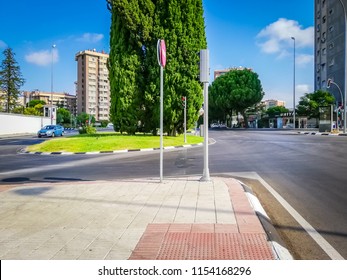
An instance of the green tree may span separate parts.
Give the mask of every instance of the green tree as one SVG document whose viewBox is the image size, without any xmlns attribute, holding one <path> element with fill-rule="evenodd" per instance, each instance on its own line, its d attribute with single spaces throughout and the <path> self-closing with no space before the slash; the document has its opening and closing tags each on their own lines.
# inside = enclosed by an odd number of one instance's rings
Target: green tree
<svg viewBox="0 0 347 280">
<path fill-rule="evenodd" d="M 70 111 L 64 108 L 58 108 L 57 111 L 57 123 L 66 124 L 70 124 L 71 122 L 71 115 Z"/>
<path fill-rule="evenodd" d="M 274 117 L 278 116 L 282 113 L 288 113 L 289 111 L 290 110 L 282 106 L 273 106 L 275 107 L 271 107 L 266 110 L 266 114 L 270 115 L 268 116 L 270 117 Z"/>
<path fill-rule="evenodd" d="M 261 83 L 258 77 L 258 74 L 248 69 L 240 70 L 236 69 L 230 71 L 219 77 L 212 83 L 209 90 L 212 101 L 210 107 L 212 112 L 220 110 L 224 112 L 224 114 L 231 114 L 233 110 L 242 114 L 243 115 L 246 127 L 248 127 L 248 123 L 246 111 L 249 107 L 253 106 L 261 101 L 264 95 Z"/>
<path fill-rule="evenodd" d="M 25 107 L 23 106 L 16 106 L 12 111 L 12 113 L 19 114 L 24 114 Z"/>
<path fill-rule="evenodd" d="M 15 54 L 11 48 L 7 48 L 3 51 L 4 59 L 0 67 L 0 90 L 4 92 L 5 96 L 6 112 L 11 112 L 16 106 L 18 98 L 20 94 L 20 87 L 24 84 L 25 80 L 22 77 L 21 73 L 20 68 L 15 59 Z"/>
<path fill-rule="evenodd" d="M 159 123 L 159 68 L 157 60 L 157 40 L 160 38 L 165 40 L 167 49 L 167 64 L 165 68 L 164 93 L 164 131 L 174 135 L 183 131 L 183 110 L 181 102 L 182 95 L 187 97 L 187 122 L 189 126 L 197 120 L 202 101 L 201 86 L 198 80 L 199 69 L 198 64 L 199 58 L 197 54 L 200 49 L 206 48 L 206 40 L 202 4 L 202 0 L 188 0 L 183 2 L 176 0 L 144 0 L 114 1 L 108 0 L 109 8 L 112 12 L 110 44 L 111 48 L 109 63 L 109 70 L 111 89 L 111 119 L 115 126 L 129 133 L 133 133 L 140 130 L 156 134 Z"/>
<path fill-rule="evenodd" d="M 31 115 L 40 116 L 41 114 L 39 110 L 38 110 L 34 107 L 28 107 L 24 109 L 24 115 Z"/>
<path fill-rule="evenodd" d="M 83 112 L 79 114 L 76 119 L 77 119 L 77 123 L 82 126 L 90 125 L 89 121 L 91 118 L 91 123 L 95 123 L 95 119 L 93 115 L 90 119 L 90 115 L 89 115 L 86 113 Z"/>
<path fill-rule="evenodd" d="M 309 118 L 309 119 L 316 118 L 318 123 L 320 114 L 319 113 L 319 107 L 333 105 L 335 100 L 334 96 L 329 93 L 329 92 L 321 90 L 319 90 L 312 93 L 307 93 L 303 96 L 300 99 L 299 103 L 297 107 L 297 114 L 300 116 L 305 116 Z"/>
<path fill-rule="evenodd" d="M 42 100 L 35 99 L 33 100 L 32 100 L 28 102 L 27 107 L 34 107 L 38 104 L 46 105 L 46 102 Z"/>
</svg>

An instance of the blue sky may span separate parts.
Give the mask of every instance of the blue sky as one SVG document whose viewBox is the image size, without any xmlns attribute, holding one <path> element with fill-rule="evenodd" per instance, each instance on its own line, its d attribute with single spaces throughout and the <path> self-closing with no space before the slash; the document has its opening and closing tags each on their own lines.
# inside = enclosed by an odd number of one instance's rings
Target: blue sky
<svg viewBox="0 0 347 280">
<path fill-rule="evenodd" d="M 313 1 L 302 0 L 282 1 L 275 0 L 261 1 L 203 0 L 205 17 L 206 32 L 210 54 L 211 82 L 213 82 L 213 70 L 241 66 L 251 68 L 258 74 L 265 92 L 265 99 L 273 98 L 285 101 L 288 108 L 292 108 L 293 102 L 293 41 L 291 37 L 296 37 L 296 100 L 305 93 L 313 91 L 314 68 L 313 64 L 314 22 Z M 55 92 L 66 92 L 74 94 L 77 67 L 74 59 L 76 52 L 87 49 L 93 49 L 109 52 L 109 40 L 110 14 L 106 7 L 106 0 L 77 0 L 50 2 L 39 0 L 18 0 L 16 1 L 3 1 L 1 7 L 3 12 L 0 18 L 0 59 L 3 59 L 2 51 L 8 46 L 13 49 L 26 82 L 22 90 L 35 90 L 50 91 L 51 85 L 52 45 L 57 45 L 53 50 L 53 87 Z"/>
</svg>

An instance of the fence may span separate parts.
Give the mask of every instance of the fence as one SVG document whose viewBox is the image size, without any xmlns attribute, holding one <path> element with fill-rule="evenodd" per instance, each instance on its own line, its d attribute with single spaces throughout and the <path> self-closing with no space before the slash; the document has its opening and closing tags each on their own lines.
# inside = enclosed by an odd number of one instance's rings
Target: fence
<svg viewBox="0 0 347 280">
<path fill-rule="evenodd" d="M 31 116 L 16 114 L 0 113 L 0 135 L 24 134 L 36 134 L 38 130 L 42 127 L 46 125 L 51 124 L 51 120 L 49 117 L 35 116 Z"/>
</svg>

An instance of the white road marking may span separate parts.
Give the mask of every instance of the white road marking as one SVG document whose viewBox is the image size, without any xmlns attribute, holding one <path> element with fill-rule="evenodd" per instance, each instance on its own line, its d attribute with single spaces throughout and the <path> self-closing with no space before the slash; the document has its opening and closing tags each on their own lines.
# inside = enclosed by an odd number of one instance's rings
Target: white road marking
<svg viewBox="0 0 347 280">
<path fill-rule="evenodd" d="M 277 200 L 291 215 L 303 228 L 315 241 L 322 249 L 332 260 L 344 260 L 343 256 L 332 246 L 316 231 L 314 227 L 307 222 L 286 200 L 267 183 L 258 173 L 254 172 L 239 172 L 237 173 L 227 173 L 233 176 L 242 177 L 244 178 L 255 179 L 259 181 Z"/>
</svg>

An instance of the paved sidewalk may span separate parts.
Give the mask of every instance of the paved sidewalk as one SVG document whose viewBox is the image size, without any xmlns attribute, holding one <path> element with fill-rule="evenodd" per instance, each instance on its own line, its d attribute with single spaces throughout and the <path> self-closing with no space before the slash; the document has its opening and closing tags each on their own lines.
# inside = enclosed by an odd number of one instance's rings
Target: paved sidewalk
<svg viewBox="0 0 347 280">
<path fill-rule="evenodd" d="M 0 259 L 46 259 L 82 260 L 128 259 L 276 259 L 272 246 L 240 183 L 232 178 L 212 178 L 211 182 L 200 182 L 198 177 L 169 179 L 161 183 L 156 179 L 80 182 L 26 184 L 18 186 L 0 186 Z"/>
</svg>

